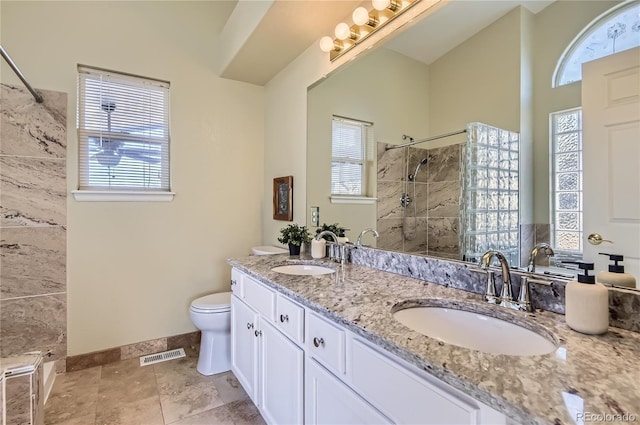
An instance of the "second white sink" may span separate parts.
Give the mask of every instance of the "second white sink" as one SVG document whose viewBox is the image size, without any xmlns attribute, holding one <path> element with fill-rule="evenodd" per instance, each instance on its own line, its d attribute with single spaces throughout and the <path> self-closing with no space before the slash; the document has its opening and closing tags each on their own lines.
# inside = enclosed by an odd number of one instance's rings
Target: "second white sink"
<svg viewBox="0 0 640 425">
<path fill-rule="evenodd" d="M 316 265 L 302 264 L 295 264 L 293 265 L 288 265 L 276 267 L 272 268 L 271 270 L 279 273 L 291 275 L 321 275 L 335 273 L 335 270 L 330 268 Z"/>
<path fill-rule="evenodd" d="M 449 344 L 493 354 L 499 354 L 528 356 L 546 354 L 555 350 L 557 346 L 554 342 L 534 331 L 506 321 L 474 312 L 435 306 L 420 306 L 398 310 L 393 314 L 395 319 L 409 328 L 422 334 Z"/>
</svg>

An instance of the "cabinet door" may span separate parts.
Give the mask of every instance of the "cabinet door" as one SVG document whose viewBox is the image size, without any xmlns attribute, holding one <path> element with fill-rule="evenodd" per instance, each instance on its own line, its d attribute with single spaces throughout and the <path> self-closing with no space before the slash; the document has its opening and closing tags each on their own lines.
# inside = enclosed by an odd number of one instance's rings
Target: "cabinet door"
<svg viewBox="0 0 640 425">
<path fill-rule="evenodd" d="M 373 424 L 390 424 L 390 421 L 314 360 L 308 360 L 305 372 L 306 387 L 305 396 L 305 425 L 325 424 L 348 425 Z"/>
<path fill-rule="evenodd" d="M 258 314 L 233 294 L 231 301 L 231 357 L 232 369 L 235 375 L 244 388 L 247 393 L 255 404 L 258 404 L 257 390 L 258 370 L 258 340 L 256 333 L 258 326 Z"/>
<path fill-rule="evenodd" d="M 304 352 L 273 326 L 261 318 L 260 330 L 261 334 L 260 340 L 261 376 L 261 411 L 267 423 L 272 424 L 303 424 L 303 388 Z"/>
</svg>

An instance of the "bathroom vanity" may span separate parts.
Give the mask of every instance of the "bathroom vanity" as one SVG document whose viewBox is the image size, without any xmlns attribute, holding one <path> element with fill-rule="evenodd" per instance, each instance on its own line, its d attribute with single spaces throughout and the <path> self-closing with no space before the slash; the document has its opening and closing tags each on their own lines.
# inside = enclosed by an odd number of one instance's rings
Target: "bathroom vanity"
<svg viewBox="0 0 640 425">
<path fill-rule="evenodd" d="M 445 343 L 412 330 L 395 319 L 392 313 L 405 303 L 432 303 L 457 309 L 462 305 L 484 313 L 501 307 L 487 305 L 478 294 L 353 264 L 341 268 L 333 263 L 316 262 L 326 267 L 337 268 L 336 273 L 319 275 L 288 275 L 271 270 L 276 267 L 302 263 L 285 255 L 247 257 L 227 260 L 232 267 L 232 369 L 268 423 L 358 423 L 483 424 L 580 424 L 586 414 L 597 415 L 631 415 L 640 416 L 640 371 L 627 366 L 640 349 L 640 334 L 616 328 L 601 336 L 588 336 L 572 332 L 564 322 L 564 316 L 546 311 L 522 312 L 496 310 L 493 315 L 544 334 L 555 343 L 555 349 L 547 354 L 528 356 L 492 354 Z"/>
</svg>

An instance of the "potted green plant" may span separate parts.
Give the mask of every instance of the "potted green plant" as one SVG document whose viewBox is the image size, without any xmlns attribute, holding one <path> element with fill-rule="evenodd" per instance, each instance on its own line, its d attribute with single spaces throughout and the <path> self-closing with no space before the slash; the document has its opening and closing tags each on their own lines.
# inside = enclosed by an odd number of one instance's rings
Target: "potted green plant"
<svg viewBox="0 0 640 425">
<path fill-rule="evenodd" d="M 293 223 L 283 227 L 280 231 L 281 236 L 277 238 L 279 242 L 284 244 L 288 244 L 290 255 L 299 255 L 302 244 L 310 241 L 310 235 L 306 226 L 300 226 L 297 224 Z"/>
<path fill-rule="evenodd" d="M 323 231 L 328 230 L 332 232 L 337 236 L 344 236 L 344 233 L 346 229 L 342 227 L 340 227 L 338 223 L 333 223 L 335 224 L 328 225 L 325 223 L 323 223 L 322 226 L 317 228 L 316 231 L 316 235 Z M 323 238 L 328 241 L 332 241 L 333 242 L 332 238 L 328 235 L 324 235 Z"/>
</svg>

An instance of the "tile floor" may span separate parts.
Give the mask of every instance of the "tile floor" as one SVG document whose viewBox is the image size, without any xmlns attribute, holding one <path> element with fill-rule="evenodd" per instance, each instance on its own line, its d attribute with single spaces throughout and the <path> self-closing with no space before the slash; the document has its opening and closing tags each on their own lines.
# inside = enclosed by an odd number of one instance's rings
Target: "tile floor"
<svg viewBox="0 0 640 425">
<path fill-rule="evenodd" d="M 208 376 L 201 375 L 196 371 L 197 349 L 193 347 L 184 347 L 188 357 L 141 367 L 138 358 L 131 359 L 96 367 L 58 375 L 45 408 L 45 425 L 196 425 L 235 424 L 262 425 L 264 421 L 256 408 L 231 372 Z"/>
</svg>

